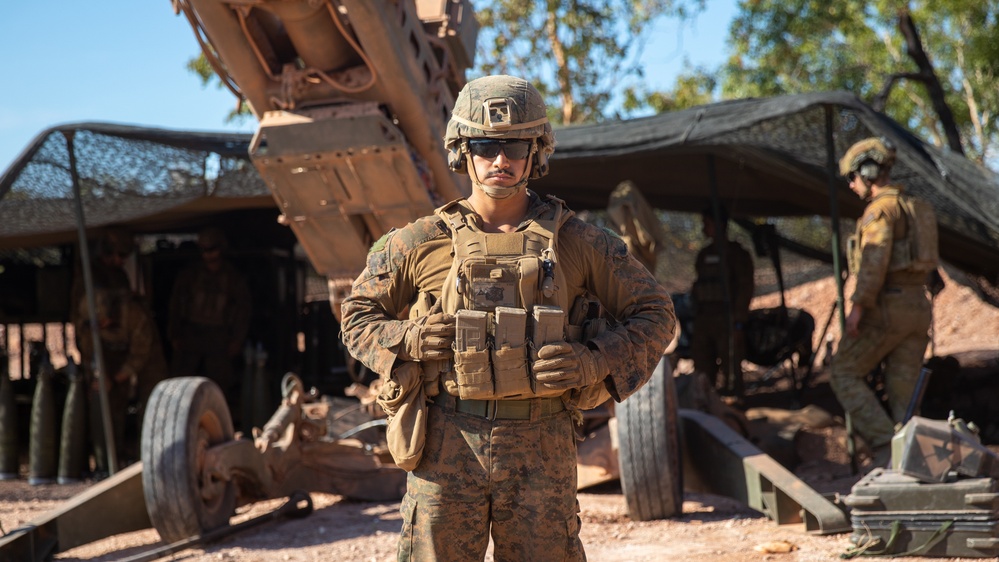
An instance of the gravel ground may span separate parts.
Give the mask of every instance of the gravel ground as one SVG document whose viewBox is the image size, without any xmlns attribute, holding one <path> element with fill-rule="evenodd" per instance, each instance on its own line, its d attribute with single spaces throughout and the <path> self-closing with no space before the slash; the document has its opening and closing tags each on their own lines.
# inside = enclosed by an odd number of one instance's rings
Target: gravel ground
<svg viewBox="0 0 999 562">
<path fill-rule="evenodd" d="M 583 523 L 581 535 L 590 560 L 616 562 L 675 560 L 694 561 L 835 561 L 850 545 L 847 534 L 820 536 L 806 533 L 800 525 L 778 526 L 757 512 L 725 497 L 686 493 L 682 516 L 668 521 L 635 522 L 629 519 L 619 487 L 613 483 L 579 494 Z M 195 548 L 173 555 L 172 559 L 196 562 L 221 561 L 323 560 L 392 561 L 400 523 L 398 502 L 382 503 L 354 502 L 329 494 L 312 494 L 315 512 L 306 518 L 279 520 L 241 533 L 204 548 Z M 950 280 L 947 287 L 936 299 L 935 342 L 937 355 L 970 349 L 999 349 L 999 310 L 981 303 L 973 291 Z M 795 441 L 801 461 L 795 473 L 819 492 L 847 492 L 858 477 L 851 473 L 845 452 L 842 425 L 819 428 L 804 428 Z M 30 486 L 22 480 L 0 482 L 0 526 L 5 533 L 35 518 L 87 487 L 87 483 L 62 486 Z M 154 529 L 112 537 L 59 554 L 57 560 L 119 561 L 159 545 L 159 538 Z M 816 318 L 816 339 L 828 315 L 836 292 L 829 277 L 797 285 L 786 293 L 787 306 L 806 309 Z M 234 523 L 274 510 L 283 501 L 273 500 L 240 509 Z M 777 294 L 756 298 L 754 308 L 777 306 Z M 905 557 L 896 560 L 942 560 L 938 558 Z M 818 386 L 823 381 L 821 373 L 812 380 Z"/>
</svg>

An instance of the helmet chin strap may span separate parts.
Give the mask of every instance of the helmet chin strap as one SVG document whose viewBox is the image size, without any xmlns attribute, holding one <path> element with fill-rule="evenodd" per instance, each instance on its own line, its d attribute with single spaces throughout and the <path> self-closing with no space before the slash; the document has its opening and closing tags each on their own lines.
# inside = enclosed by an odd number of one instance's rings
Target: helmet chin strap
<svg viewBox="0 0 999 562">
<path fill-rule="evenodd" d="M 495 199 L 506 199 L 517 193 L 527 185 L 532 163 L 533 154 L 529 154 L 527 165 L 521 179 L 515 185 L 508 187 L 498 187 L 483 184 L 479 179 L 470 153 L 465 153 L 466 164 L 470 172 L 469 174 L 473 184 L 489 197 Z"/>
</svg>

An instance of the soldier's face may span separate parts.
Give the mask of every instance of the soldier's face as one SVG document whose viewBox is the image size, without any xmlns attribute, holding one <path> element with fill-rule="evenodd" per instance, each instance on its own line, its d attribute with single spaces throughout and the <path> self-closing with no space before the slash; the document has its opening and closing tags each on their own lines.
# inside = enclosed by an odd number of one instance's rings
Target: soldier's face
<svg viewBox="0 0 999 562">
<path fill-rule="evenodd" d="M 520 150 L 520 143 L 525 143 L 529 147 L 529 141 L 519 141 L 516 145 L 513 140 L 502 143 L 495 141 L 482 141 L 478 143 L 470 144 L 472 161 L 477 177 L 482 184 L 497 187 L 511 187 L 517 184 L 523 177 L 530 161 L 530 154 L 524 154 L 527 150 Z M 523 157 L 515 158 L 510 156 L 521 156 L 523 153 Z M 496 143 L 498 147 L 491 144 Z M 513 146 L 503 146 L 509 144 Z M 493 149 L 501 148 L 497 151 Z"/>
<path fill-rule="evenodd" d="M 851 172 L 849 178 L 849 188 L 863 200 L 869 200 L 871 195 L 871 188 L 861 177 L 858 172 Z"/>
</svg>

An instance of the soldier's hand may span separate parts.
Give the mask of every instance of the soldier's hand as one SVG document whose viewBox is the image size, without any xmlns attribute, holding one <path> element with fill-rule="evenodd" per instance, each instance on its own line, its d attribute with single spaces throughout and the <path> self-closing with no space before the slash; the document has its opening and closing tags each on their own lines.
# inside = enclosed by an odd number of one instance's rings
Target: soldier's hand
<svg viewBox="0 0 999 562">
<path fill-rule="evenodd" d="M 532 368 L 536 380 L 551 389 L 565 389 L 586 387 L 603 380 L 610 372 L 602 353 L 589 348 L 584 344 L 573 342 L 559 342 L 542 346 L 537 353 L 537 358 L 534 362 Z"/>
<path fill-rule="evenodd" d="M 408 361 L 422 361 L 448 359 L 453 356 L 452 344 L 455 339 L 455 319 L 453 315 L 442 313 L 436 313 L 413 320 L 407 331 L 399 353 L 399 358 Z"/>
</svg>

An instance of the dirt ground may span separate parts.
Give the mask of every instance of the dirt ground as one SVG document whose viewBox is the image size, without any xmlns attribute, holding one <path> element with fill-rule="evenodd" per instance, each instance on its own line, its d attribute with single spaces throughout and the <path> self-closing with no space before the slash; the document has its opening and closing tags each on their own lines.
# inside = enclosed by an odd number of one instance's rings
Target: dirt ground
<svg viewBox="0 0 999 562">
<path fill-rule="evenodd" d="M 806 533 L 801 525 L 779 526 L 750 508 L 724 497 L 687 492 L 681 517 L 664 521 L 639 522 L 630 520 L 618 485 L 613 483 L 579 493 L 583 524 L 581 534 L 589 560 L 615 562 L 676 560 L 693 561 L 834 561 L 851 546 L 847 534 L 820 536 Z M 195 548 L 174 555 L 171 559 L 198 562 L 220 561 L 323 560 L 392 561 L 400 526 L 399 503 L 359 503 L 328 494 L 312 494 L 315 512 L 302 519 L 288 519 L 264 524 L 203 548 Z M 999 349 L 999 309 L 981 303 L 974 292 L 950 279 L 946 289 L 935 299 L 935 351 L 938 355 L 974 349 Z M 793 472 L 819 492 L 846 494 L 859 477 L 850 471 L 841 418 L 828 427 L 804 427 L 795 441 L 799 461 Z M 61 501 L 86 488 L 87 483 L 64 486 L 30 486 L 23 480 L 0 482 L 0 526 L 5 533 L 41 515 Z M 118 561 L 158 545 L 159 537 L 153 529 L 114 537 L 59 554 L 57 560 Z M 819 275 L 786 291 L 787 306 L 808 310 L 816 319 L 816 340 L 829 316 L 836 290 L 829 275 Z M 831 404 L 829 411 L 836 416 L 834 401 L 830 402 L 822 368 L 823 351 L 815 359 L 819 368 L 808 384 L 817 404 Z M 779 395 L 780 384 L 765 384 L 765 373 L 757 370 L 751 378 L 759 383 L 747 399 L 747 407 Z M 275 499 L 241 509 L 233 523 L 268 512 L 283 503 Z M 777 306 L 779 295 L 772 294 L 755 299 L 753 308 Z M 938 558 L 904 557 L 897 560 L 942 560 Z M 838 338 L 835 321 L 830 329 L 834 339 Z"/>
</svg>

